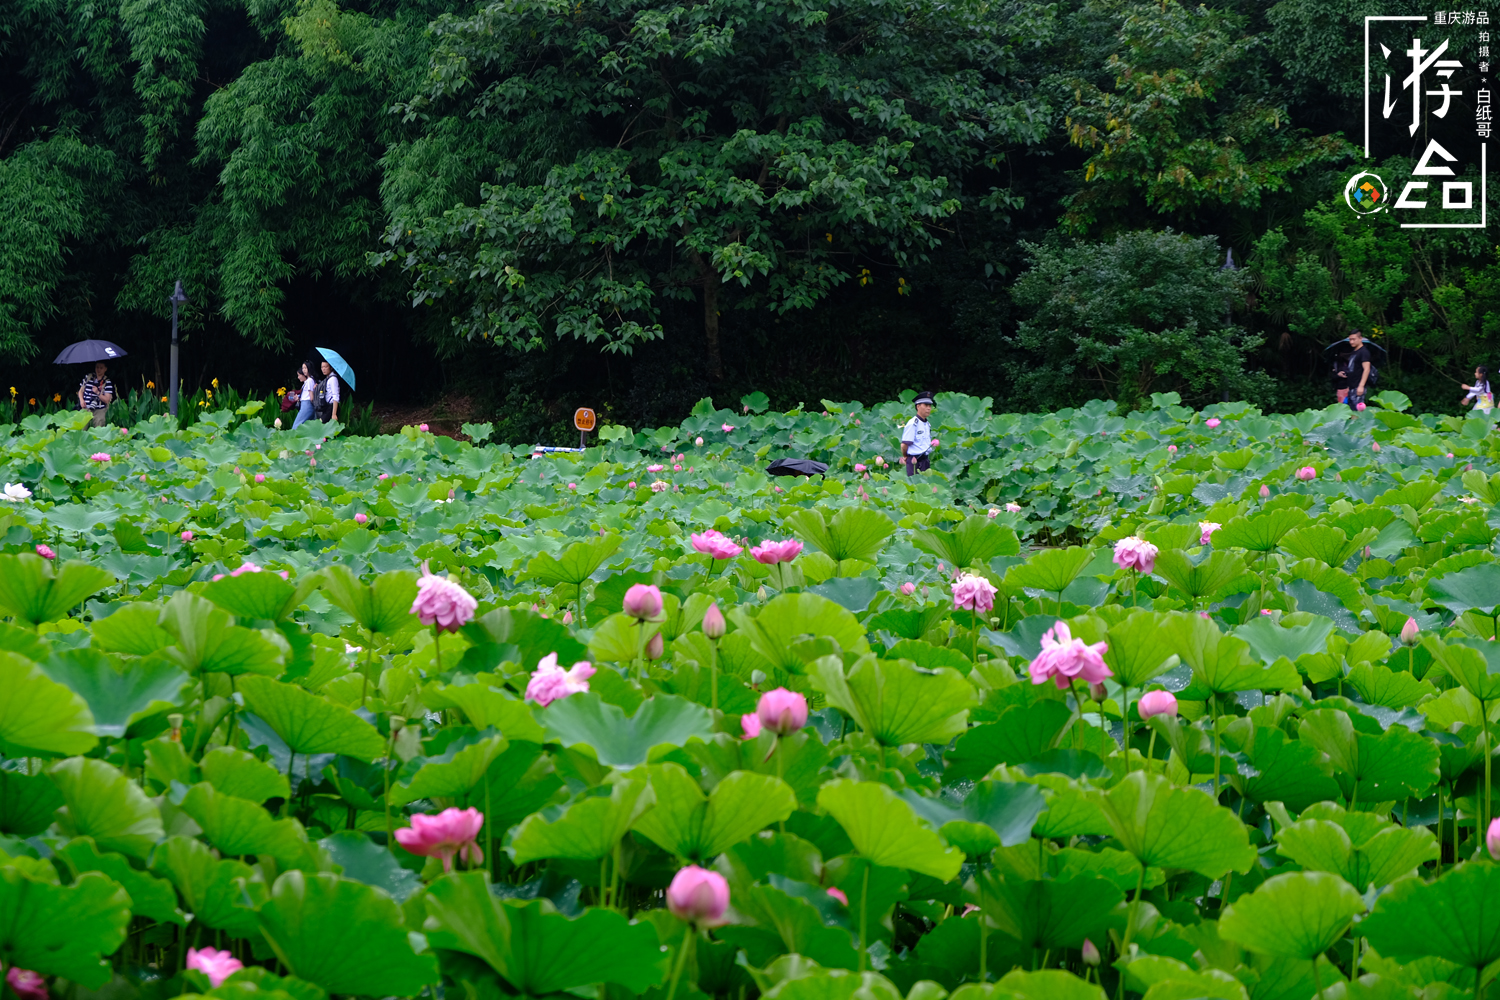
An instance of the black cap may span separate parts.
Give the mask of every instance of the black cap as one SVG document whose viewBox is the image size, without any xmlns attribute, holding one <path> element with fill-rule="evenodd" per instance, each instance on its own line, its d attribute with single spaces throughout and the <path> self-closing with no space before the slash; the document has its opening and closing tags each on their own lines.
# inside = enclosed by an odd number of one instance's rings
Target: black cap
<svg viewBox="0 0 1500 1000">
<path fill-rule="evenodd" d="M 913 405 L 927 404 L 931 406 L 935 406 L 935 402 L 933 398 L 930 394 L 925 393 L 918 396 L 914 401 Z"/>
</svg>

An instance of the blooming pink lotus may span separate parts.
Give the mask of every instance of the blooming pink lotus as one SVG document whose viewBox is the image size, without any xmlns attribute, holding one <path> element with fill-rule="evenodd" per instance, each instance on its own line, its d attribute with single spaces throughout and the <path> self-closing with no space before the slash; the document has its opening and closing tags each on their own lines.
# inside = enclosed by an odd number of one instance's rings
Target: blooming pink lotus
<svg viewBox="0 0 1500 1000">
<path fill-rule="evenodd" d="M 682 869 L 675 875 L 666 892 L 667 909 L 675 916 L 696 925 L 709 926 L 721 921 L 729 905 L 730 893 L 728 883 L 722 875 L 696 866 L 689 866 Z"/>
<path fill-rule="evenodd" d="M 451 807 L 436 815 L 419 814 L 412 816 L 410 827 L 396 830 L 394 835 L 398 843 L 409 852 L 416 855 L 441 859 L 445 873 L 453 871 L 453 856 L 458 855 L 469 864 L 476 865 L 483 863 L 483 854 L 476 841 L 484 823 L 483 815 L 475 808 L 460 809 Z"/>
<path fill-rule="evenodd" d="M 1218 417 L 1211 417 L 1206 420 L 1205 423 L 1208 428 L 1215 428 L 1220 425 L 1221 421 Z"/>
<path fill-rule="evenodd" d="M 984 577 L 963 572 L 951 585 L 955 610 L 970 610 L 976 612 L 988 611 L 994 607 L 994 599 L 997 589 Z"/>
<path fill-rule="evenodd" d="M 216 989 L 234 973 L 242 969 L 244 965 L 227 950 L 220 950 L 210 947 L 200 949 L 190 948 L 187 953 L 186 967 L 201 972 L 208 977 L 212 987 Z"/>
<path fill-rule="evenodd" d="M 910 596 L 914 594 L 916 589 L 916 585 L 913 582 L 909 581 L 902 584 L 899 589 L 902 594 L 906 596 Z"/>
<path fill-rule="evenodd" d="M 1206 521 L 1201 521 L 1198 525 L 1200 529 L 1200 545 L 1207 545 L 1211 544 L 1211 535 L 1222 528 L 1222 524 L 1218 522 Z"/>
<path fill-rule="evenodd" d="M 109 453 L 102 452 L 98 452 L 90 455 L 90 460 L 100 464 L 109 462 L 113 459 Z"/>
<path fill-rule="evenodd" d="M 854 468 L 855 473 L 863 473 L 867 471 L 867 466 L 862 463 L 855 463 Z"/>
<path fill-rule="evenodd" d="M 670 484 L 661 480 L 657 480 L 651 483 L 650 488 L 653 493 L 658 493 L 666 491 L 670 488 Z"/>
<path fill-rule="evenodd" d="M 1163 690 L 1153 690 L 1145 693 L 1138 702 L 1138 710 L 1142 719 L 1147 719 L 1159 715 L 1170 715 L 1175 716 L 1178 712 L 1178 701 L 1171 692 Z"/>
<path fill-rule="evenodd" d="M 706 611 L 701 625 L 704 636 L 716 640 L 723 637 L 727 631 L 727 623 L 724 615 L 716 602 Z"/>
<path fill-rule="evenodd" d="M 1007 502 L 1005 506 L 1005 511 L 1012 513 L 1019 513 L 1022 511 L 1022 507 L 1018 503 L 1012 502 Z"/>
<path fill-rule="evenodd" d="M 721 427 L 722 432 L 727 434 L 735 430 L 735 425 L 724 423 Z"/>
<path fill-rule="evenodd" d="M 802 729 L 807 724 L 808 706 L 804 695 L 779 687 L 763 694 L 758 703 L 756 713 L 763 729 L 784 736 Z"/>
<path fill-rule="evenodd" d="M 558 665 L 557 655 L 554 651 L 541 659 L 526 688 L 525 698 L 545 708 L 552 702 L 573 694 L 587 692 L 589 688 L 588 679 L 597 671 L 588 661 L 579 661 L 566 671 Z"/>
<path fill-rule="evenodd" d="M 1295 477 L 1300 481 L 1311 481 L 1317 477 L 1317 469 L 1311 466 L 1305 466 L 1296 470 Z"/>
<path fill-rule="evenodd" d="M 663 608 L 663 599 L 659 588 L 653 585 L 636 584 L 627 589 L 623 602 L 623 612 L 639 620 L 653 620 L 661 615 Z"/>
<path fill-rule="evenodd" d="M 1115 546 L 1113 560 L 1120 567 L 1148 574 L 1154 572 L 1154 563 L 1159 551 L 1156 546 L 1136 536 L 1129 536 L 1118 541 Z"/>
<path fill-rule="evenodd" d="M 36 544 L 35 550 L 37 555 L 46 560 L 56 560 L 56 552 L 50 547 L 44 543 Z"/>
<path fill-rule="evenodd" d="M 783 541 L 768 541 L 750 549 L 751 555 L 756 561 L 766 565 L 772 565 L 793 561 L 803 552 L 803 543 L 796 539 L 788 539 Z"/>
<path fill-rule="evenodd" d="M 461 585 L 447 577 L 432 575 L 425 561 L 422 565 L 423 574 L 418 581 L 418 593 L 409 611 L 418 616 L 423 625 L 434 625 L 441 630 L 455 632 L 472 619 L 478 603 Z"/>
<path fill-rule="evenodd" d="M 5 981 L 19 1000 L 48 1000 L 49 994 L 45 979 L 36 972 L 12 966 L 6 972 Z"/>
<path fill-rule="evenodd" d="M 1041 642 L 1042 650 L 1027 668 L 1034 684 L 1042 684 L 1051 678 L 1059 689 L 1067 689 L 1075 677 L 1092 684 L 1114 675 L 1101 658 L 1108 648 L 1107 642 L 1088 644 L 1073 636 L 1065 622 L 1059 621 L 1044 633 Z"/>
</svg>

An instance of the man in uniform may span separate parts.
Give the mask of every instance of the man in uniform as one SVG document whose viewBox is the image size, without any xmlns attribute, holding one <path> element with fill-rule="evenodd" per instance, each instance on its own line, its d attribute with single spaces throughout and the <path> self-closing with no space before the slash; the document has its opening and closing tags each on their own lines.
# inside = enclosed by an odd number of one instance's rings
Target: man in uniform
<svg viewBox="0 0 1500 1000">
<path fill-rule="evenodd" d="M 901 452 L 908 477 L 930 469 L 930 452 L 936 442 L 932 438 L 929 418 L 935 404 L 931 395 L 923 393 L 915 401 L 916 415 L 904 426 L 901 439 Z"/>
</svg>

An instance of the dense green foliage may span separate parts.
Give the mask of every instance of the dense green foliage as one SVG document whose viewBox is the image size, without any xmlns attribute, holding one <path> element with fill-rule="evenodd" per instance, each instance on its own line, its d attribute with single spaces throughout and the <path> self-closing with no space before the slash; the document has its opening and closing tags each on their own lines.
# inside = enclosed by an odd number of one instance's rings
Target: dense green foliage
<svg viewBox="0 0 1500 1000">
<path fill-rule="evenodd" d="M 530 457 L 530 447 L 436 438 L 414 426 L 386 438 L 272 430 L 249 413 L 205 407 L 186 429 L 159 415 L 125 428 L 86 429 L 87 415 L 28 415 L 0 446 L 0 967 L 34 972 L 52 996 L 317 1000 L 330 996 L 877 998 L 888 1000 L 1455 998 L 1475 997 L 1500 952 L 1492 776 L 1500 441 L 1491 416 L 1432 417 L 1390 391 L 1362 414 L 1341 406 L 1275 417 L 1238 403 L 1192 411 L 1163 393 L 1127 417 L 1100 403 L 1038 415 L 993 412 L 986 398 L 940 396 L 934 471 L 910 481 L 888 462 L 903 403 L 770 413 L 761 394 L 730 411 L 703 399 L 683 424 L 640 431 L 608 425 L 588 452 Z M 446 807 L 484 814 L 455 870 L 391 836 Z M 673 873 L 692 863 L 722 874 L 730 896 L 724 917 L 694 927 L 662 906 Z M 476 617 L 452 633 L 422 627 L 413 609 L 419 561 L 475 595 Z M 1098 689 L 1035 676 L 1052 629 L 1103 648 Z M 808 700 L 807 726 L 747 738 L 742 717 L 776 686 Z M 587 689 L 540 704 L 527 689 L 548 656 L 594 664 Z M 746 552 L 707 555 L 691 537 L 712 528 L 749 545 L 796 537 L 806 546 L 792 561 L 766 566 Z M 770 480 L 760 466 L 790 443 L 830 464 L 827 478 Z M 629 586 L 659 586 L 663 611 L 643 621 L 620 609 Z M 994 590 L 992 607 L 956 609 L 960 570 Z M 243 970 L 209 976 L 188 948 L 231 951 Z M 1142 540 L 1155 546 L 1152 566 L 1124 569 L 1118 553 Z"/>
<path fill-rule="evenodd" d="M 470 394 L 515 436 L 560 436 L 562 415 L 583 403 L 635 423 L 679 419 L 705 392 L 767 391 L 779 404 L 931 386 L 991 394 L 1019 408 L 1081 403 L 1103 391 L 1131 407 L 1158 390 L 1202 403 L 1229 395 L 1281 410 L 1326 400 L 1327 343 L 1360 326 L 1392 350 L 1382 377 L 1429 408 L 1452 408 L 1458 384 L 1500 344 L 1500 268 L 1492 230 L 1402 230 L 1392 214 L 1357 217 L 1342 204 L 1342 184 L 1361 159 L 1362 16 L 1417 11 L 1406 0 L 1154 3 L 1111 0 L 757 4 L 744 0 L 448 3 L 431 0 L 180 0 L 100 6 L 80 0 L 19 0 L 0 9 L 0 210 L 11 223 L 0 257 L 0 358 L 30 365 L 14 381 L 26 395 L 48 395 L 62 379 L 44 365 L 57 346 L 88 333 L 113 337 L 132 351 L 128 379 L 163 381 L 168 291 L 179 276 L 187 286 L 188 388 L 220 372 L 261 393 L 285 381 L 287 365 L 322 344 L 353 358 L 369 397 L 412 400 L 445 388 Z M 1165 231 L 1187 236 L 1174 267 L 1191 293 L 1153 320 L 1080 318 L 1034 292 L 1038 284 L 1090 260 L 1117 288 L 1153 282 L 1148 245 L 1170 256 Z M 1479 28 L 1450 28 L 1462 112 L 1429 123 L 1446 143 L 1472 124 Z M 1422 151 L 1381 141 L 1373 164 L 1395 177 Z M 1240 281 L 1202 274 L 1234 249 Z M 1171 363 L 1143 366 L 1137 354 L 1168 345 Z"/>
</svg>

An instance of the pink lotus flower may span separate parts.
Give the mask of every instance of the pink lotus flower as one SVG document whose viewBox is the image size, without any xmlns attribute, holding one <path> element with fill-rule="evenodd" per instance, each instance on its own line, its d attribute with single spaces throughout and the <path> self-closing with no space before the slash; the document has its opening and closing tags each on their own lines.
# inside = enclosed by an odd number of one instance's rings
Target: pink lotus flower
<svg viewBox="0 0 1500 1000">
<path fill-rule="evenodd" d="M 756 561 L 766 565 L 773 565 L 795 560 L 803 550 L 803 543 L 796 539 L 789 539 L 782 541 L 768 541 L 759 546 L 750 548 L 750 553 Z"/>
<path fill-rule="evenodd" d="M 735 430 L 735 425 L 724 423 L 721 427 L 722 432 L 727 434 Z"/>
<path fill-rule="evenodd" d="M 1408 618 L 1400 632 L 1400 641 L 1406 646 L 1410 647 L 1415 646 L 1418 640 L 1419 626 L 1413 618 Z"/>
<path fill-rule="evenodd" d="M 1372 452 L 1379 453 L 1381 449 L 1380 445 L 1377 441 L 1376 443 L 1372 443 Z"/>
<path fill-rule="evenodd" d="M 217 950 L 211 947 L 200 949 L 190 948 L 187 953 L 186 967 L 201 972 L 207 976 L 212 987 L 216 989 L 230 976 L 243 968 L 243 964 L 227 950 Z"/>
<path fill-rule="evenodd" d="M 1175 716 L 1178 712 L 1178 701 L 1171 692 L 1163 690 L 1153 690 L 1145 693 L 1138 702 L 1138 710 L 1141 718 L 1145 719 L 1160 715 L 1171 715 Z"/>
<path fill-rule="evenodd" d="M 44 559 L 51 560 L 55 560 L 56 556 L 56 552 L 46 544 L 37 544 L 35 548 L 36 554 Z"/>
<path fill-rule="evenodd" d="M 882 456 L 877 455 L 872 459 L 873 463 L 877 466 L 882 466 L 886 464 Z"/>
<path fill-rule="evenodd" d="M 541 659 L 526 688 L 525 698 L 545 708 L 552 702 L 573 694 L 587 692 L 589 688 L 588 678 L 594 675 L 597 670 L 587 661 L 579 661 L 566 671 L 558 665 L 557 655 L 554 651 Z"/>
<path fill-rule="evenodd" d="M 49 994 L 45 979 L 39 973 L 12 966 L 6 972 L 5 981 L 19 1000 L 48 1000 Z"/>
<path fill-rule="evenodd" d="M 779 687 L 763 694 L 759 700 L 756 713 L 763 729 L 784 736 L 802 729 L 807 724 L 808 706 L 804 695 Z"/>
<path fill-rule="evenodd" d="M 396 830 L 394 834 L 398 844 L 414 855 L 441 858 L 445 873 L 452 872 L 454 855 L 458 855 L 471 865 L 483 863 L 483 854 L 477 842 L 484 823 L 483 815 L 475 808 L 460 809 L 451 807 L 436 815 L 417 814 L 411 817 L 411 827 Z"/>
<path fill-rule="evenodd" d="M 1450 452 L 1451 453 L 1446 453 L 1445 458 L 1450 459 L 1454 458 L 1454 454 Z"/>
<path fill-rule="evenodd" d="M 445 631 L 456 632 L 473 618 L 477 605 L 477 600 L 459 584 L 449 578 L 432 574 L 425 561 L 422 565 L 423 574 L 418 581 L 418 593 L 409 611 L 418 616 L 423 625 L 433 625 Z"/>
<path fill-rule="evenodd" d="M 1317 470 L 1313 467 L 1308 466 L 1299 468 L 1294 475 L 1300 481 L 1311 481 L 1317 477 Z"/>
<path fill-rule="evenodd" d="M 631 481 L 627 484 L 629 489 L 636 489 L 637 485 L 636 481 Z"/>
<path fill-rule="evenodd" d="M 662 480 L 658 480 L 651 483 L 650 488 L 653 493 L 658 493 L 666 491 L 670 488 L 670 484 Z"/>
<path fill-rule="evenodd" d="M 191 542 L 194 538 L 194 533 L 190 530 L 184 530 L 181 534 L 181 540 L 185 542 Z"/>
<path fill-rule="evenodd" d="M 673 471 L 681 472 L 683 467 L 679 464 L 674 464 Z"/>
<path fill-rule="evenodd" d="M 916 591 L 916 585 L 912 582 L 909 581 L 902 584 L 899 589 L 902 594 L 906 596 L 911 596 Z"/>
<path fill-rule="evenodd" d="M 680 462 L 684 460 L 686 456 L 682 453 L 678 453 L 674 458 L 674 462 Z"/>
<path fill-rule="evenodd" d="M 100 452 L 91 455 L 90 457 L 91 461 L 98 463 L 106 463 L 112 461 L 110 453 Z"/>
<path fill-rule="evenodd" d="M 867 471 L 867 466 L 862 463 L 855 463 L 854 468 L 855 473 L 863 473 Z"/>
<path fill-rule="evenodd" d="M 664 653 L 664 639 L 659 631 L 651 637 L 647 642 L 644 649 L 644 655 L 649 660 L 656 660 L 661 658 Z"/>
<path fill-rule="evenodd" d="M 716 640 L 723 637 L 727 631 L 727 624 L 724 615 L 716 602 L 705 613 L 701 626 L 704 634 L 708 638 Z"/>
<path fill-rule="evenodd" d="M 1177 450 L 1177 446 L 1174 444 L 1172 444 L 1167 447 L 1169 454 L 1175 454 Z"/>
<path fill-rule="evenodd" d="M 993 608 L 995 595 L 998 590 L 984 577 L 963 572 L 951 585 L 954 610 L 964 609 L 979 612 L 987 611 Z"/>
<path fill-rule="evenodd" d="M 377 477 L 378 481 L 382 481 L 390 477 L 388 473 L 382 473 Z"/>
<path fill-rule="evenodd" d="M 1005 511 L 1012 513 L 1019 513 L 1022 511 L 1022 507 L 1018 503 L 1012 502 L 1008 502 L 1005 506 Z"/>
<path fill-rule="evenodd" d="M 663 608 L 663 599 L 659 588 L 653 585 L 636 584 L 627 589 L 623 602 L 623 612 L 639 620 L 653 620 L 661 615 Z"/>
<path fill-rule="evenodd" d="M 217 582 L 225 578 L 225 574 L 220 573 L 212 576 L 211 582 Z"/>
<path fill-rule="evenodd" d="M 1118 541 L 1115 546 L 1113 560 L 1120 567 L 1148 574 L 1154 572 L 1154 562 L 1158 554 L 1158 547 L 1136 536 L 1129 536 Z"/>
<path fill-rule="evenodd" d="M 1205 423 L 1208 428 L 1215 428 L 1220 425 L 1221 421 L 1218 417 L 1212 417 L 1207 419 Z"/>
<path fill-rule="evenodd" d="M 690 535 L 690 542 L 696 551 L 712 556 L 715 560 L 725 560 L 735 558 L 742 552 L 742 548 L 720 532 L 712 528 L 702 533 Z"/>
<path fill-rule="evenodd" d="M 91 480 L 91 473 L 86 472 L 84 476 L 85 481 Z"/>
<path fill-rule="evenodd" d="M 429 432 L 429 425 L 425 423 L 419 424 L 419 430 L 422 432 Z"/>
<path fill-rule="evenodd" d="M 1113 674 L 1101 657 L 1109 649 L 1106 642 L 1088 644 L 1072 636 L 1066 623 L 1059 621 L 1044 633 L 1041 642 L 1042 650 L 1027 668 L 1034 684 L 1042 684 L 1051 678 L 1059 689 L 1067 689 L 1075 677 L 1089 683 L 1100 682 Z"/>
<path fill-rule="evenodd" d="M 257 473 L 254 477 L 254 481 L 258 484 L 261 484 L 265 482 L 265 475 L 261 473 Z"/>
<path fill-rule="evenodd" d="M 570 609 L 566 610 L 561 621 L 563 625 L 571 625 L 574 620 Z"/>
<path fill-rule="evenodd" d="M 577 484 L 573 482 L 567 483 L 567 488 L 571 490 L 577 490 Z"/>
<path fill-rule="evenodd" d="M 238 568 L 232 571 L 229 575 L 232 577 L 236 577 L 250 573 L 256 573 L 261 572 L 261 567 L 251 562 L 247 561 L 241 564 Z"/>
<path fill-rule="evenodd" d="M 784 491 L 782 487 L 778 486 L 773 487 L 775 493 L 783 493 Z"/>
<path fill-rule="evenodd" d="M 1270 497 L 1270 491 L 1268 486 L 1263 484 L 1259 490 L 1259 495 L 1262 500 Z"/>
<path fill-rule="evenodd" d="M 1221 523 L 1209 521 L 1201 521 L 1199 523 L 1200 533 L 1200 545 L 1207 545 L 1211 544 L 1211 536 L 1222 527 Z"/>
<path fill-rule="evenodd" d="M 988 518 L 993 518 L 997 517 L 1000 512 L 999 508 L 991 508 L 986 511 Z"/>
<path fill-rule="evenodd" d="M 359 512 L 354 515 L 354 521 L 358 524 L 363 525 L 368 522 L 368 516 L 363 512 Z"/>
<path fill-rule="evenodd" d="M 758 715 L 754 713 L 748 713 L 741 716 L 742 733 L 743 731 L 742 740 L 749 740 L 758 737 L 762 728 L 760 720 Z"/>
<path fill-rule="evenodd" d="M 1491 821 L 1486 833 L 1486 846 L 1492 858 L 1500 860 L 1500 817 Z"/>
<path fill-rule="evenodd" d="M 1260 614 L 1263 616 L 1273 616 L 1273 611 L 1269 609 L 1261 609 Z"/>
<path fill-rule="evenodd" d="M 715 924 L 721 921 L 729 905 L 730 889 L 723 875 L 695 866 L 689 866 L 682 869 L 675 875 L 666 892 L 667 909 L 676 917 L 694 924 L 706 926 Z"/>
<path fill-rule="evenodd" d="M 1099 965 L 1101 961 L 1101 955 L 1098 948 L 1089 939 L 1085 939 L 1081 948 L 1081 958 L 1084 964 L 1091 967 L 1095 967 Z"/>
<path fill-rule="evenodd" d="M 828 887 L 827 894 L 846 907 L 850 904 L 846 894 L 836 887 Z"/>
<path fill-rule="evenodd" d="M 704 440 L 702 436 L 696 437 L 694 442 L 696 447 L 702 447 L 704 443 Z"/>
<path fill-rule="evenodd" d="M 1356 404 L 1355 410 L 1362 412 L 1366 409 L 1366 403 L 1362 402 Z"/>
</svg>

